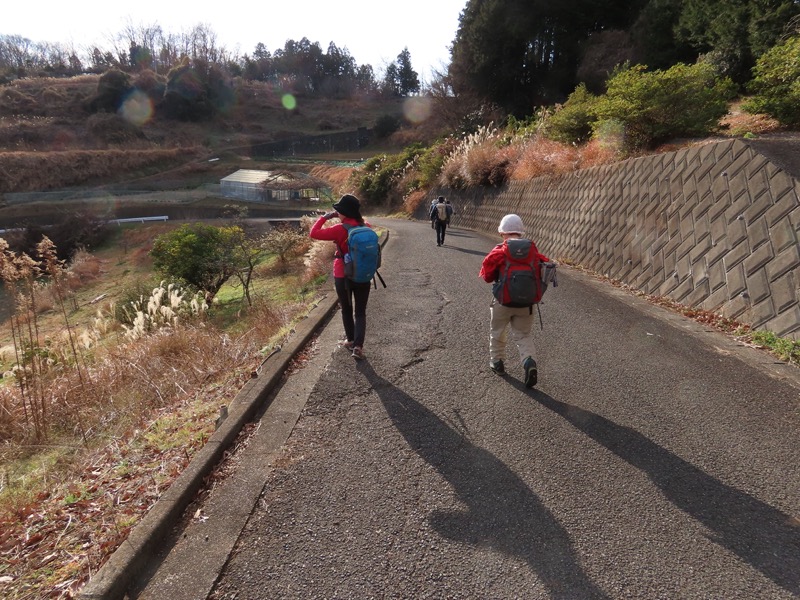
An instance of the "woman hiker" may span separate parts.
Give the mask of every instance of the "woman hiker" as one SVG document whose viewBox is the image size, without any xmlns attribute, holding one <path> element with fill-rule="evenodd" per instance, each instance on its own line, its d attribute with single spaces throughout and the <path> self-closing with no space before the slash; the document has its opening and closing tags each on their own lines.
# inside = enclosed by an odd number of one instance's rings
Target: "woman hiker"
<svg viewBox="0 0 800 600">
<path fill-rule="evenodd" d="M 317 240 L 332 241 L 336 244 L 336 252 L 334 256 L 333 267 L 334 285 L 341 308 L 342 320 L 346 337 L 344 347 L 352 351 L 352 356 L 357 359 L 364 358 L 363 350 L 366 328 L 366 309 L 370 291 L 371 283 L 357 283 L 345 277 L 344 255 L 348 252 L 348 226 L 371 226 L 363 218 L 360 212 L 360 201 L 354 196 L 346 193 L 333 207 L 333 211 L 319 217 L 310 230 L 310 237 Z M 326 222 L 337 217 L 341 222 L 329 227 L 325 227 Z"/>
</svg>

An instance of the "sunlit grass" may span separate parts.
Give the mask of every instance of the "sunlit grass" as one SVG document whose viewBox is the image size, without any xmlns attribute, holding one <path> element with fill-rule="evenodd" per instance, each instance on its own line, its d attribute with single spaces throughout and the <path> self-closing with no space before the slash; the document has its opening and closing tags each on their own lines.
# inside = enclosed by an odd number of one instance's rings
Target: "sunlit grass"
<svg viewBox="0 0 800 600">
<path fill-rule="evenodd" d="M 750 332 L 746 336 L 752 343 L 760 345 L 768 349 L 780 359 L 789 363 L 800 366 L 800 341 L 793 340 L 781 337 L 770 331 L 765 331 L 759 330 Z"/>
</svg>

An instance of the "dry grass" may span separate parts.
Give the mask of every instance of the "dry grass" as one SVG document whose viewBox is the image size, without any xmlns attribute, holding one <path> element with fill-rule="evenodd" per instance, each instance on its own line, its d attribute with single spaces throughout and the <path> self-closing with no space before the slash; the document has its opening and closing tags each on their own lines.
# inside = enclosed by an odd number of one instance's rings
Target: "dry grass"
<svg viewBox="0 0 800 600">
<path fill-rule="evenodd" d="M 439 177 L 439 184 L 456 188 L 477 186 L 496 187 L 511 181 L 526 180 L 545 175 L 559 175 L 579 169 L 605 164 L 619 160 L 620 156 L 617 148 L 600 140 L 595 140 L 580 146 L 557 142 L 537 135 L 532 137 L 522 136 L 507 140 L 502 140 L 502 133 L 496 130 L 486 129 L 464 140 L 451 154 L 445 162 Z M 415 196 L 410 196 L 407 205 L 418 205 L 420 200 Z"/>
<path fill-rule="evenodd" d="M 619 156 L 616 149 L 605 144 L 599 140 L 593 140 L 584 145 L 578 146 L 556 142 L 545 138 L 536 137 L 523 143 L 516 160 L 511 168 L 510 179 L 515 180 L 525 180 L 544 175 L 559 175 L 579 169 L 605 164 L 619 160 Z"/>
<path fill-rule="evenodd" d="M 154 235 L 141 227 L 119 236 L 127 245 L 105 250 L 102 258 L 80 252 L 71 270 L 76 302 L 82 309 L 69 315 L 73 332 L 92 330 L 92 338 L 80 351 L 80 369 L 74 368 L 63 335 L 63 319 L 55 311 L 41 316 L 42 338 L 48 339 L 55 361 L 51 370 L 41 374 L 40 385 L 47 404 L 47 434 L 37 442 L 26 420 L 16 385 L 9 381 L 0 389 L 0 496 L 0 577 L 12 579 L 3 585 L 4 598 L 71 597 L 116 547 L 180 472 L 213 431 L 219 406 L 230 402 L 272 345 L 282 342 L 296 319 L 307 309 L 296 294 L 280 304 L 262 294 L 225 330 L 212 318 L 184 321 L 132 340 L 118 327 L 97 325 L 99 320 L 108 325 L 109 303 L 86 300 L 109 296 L 141 271 L 132 265 L 136 254 L 128 246 L 150 243 Z M 310 266 L 303 278 L 310 281 L 318 273 Z M 3 350 L 5 360 L 14 360 L 13 347 Z M 315 264 L 310 252 L 309 265 Z"/>
<path fill-rule="evenodd" d="M 320 165 L 314 167 L 310 170 L 309 175 L 325 181 L 330 184 L 333 196 L 336 197 L 346 193 L 352 193 L 353 189 L 353 176 L 358 173 L 358 169 L 351 167 L 341 167 Z"/>
<path fill-rule="evenodd" d="M 780 123 L 775 119 L 763 114 L 751 114 L 740 109 L 744 101 L 739 101 L 731 105 L 727 115 L 721 119 L 720 124 L 721 129 L 731 136 L 739 136 L 756 135 L 778 131 L 782 129 Z"/>
<path fill-rule="evenodd" d="M 192 157 L 199 158 L 205 155 L 203 148 L 181 148 L 183 149 L 125 150 L 107 150 L 48 152 L 8 152 L 0 154 L 0 193 L 35 190 L 39 191 L 84 184 L 88 180 L 110 180 L 116 178 L 120 172 L 128 173 L 147 168 L 162 168 L 187 161 Z"/>
<path fill-rule="evenodd" d="M 413 215 L 416 211 L 420 204 L 429 200 L 429 191 L 421 189 L 416 189 L 409 193 L 403 200 L 403 210 L 406 214 Z"/>
</svg>

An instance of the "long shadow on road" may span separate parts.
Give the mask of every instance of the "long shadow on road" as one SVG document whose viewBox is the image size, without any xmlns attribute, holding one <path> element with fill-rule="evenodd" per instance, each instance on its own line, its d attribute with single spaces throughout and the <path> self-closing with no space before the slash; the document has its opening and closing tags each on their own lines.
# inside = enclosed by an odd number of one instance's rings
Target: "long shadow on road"
<svg viewBox="0 0 800 600">
<path fill-rule="evenodd" d="M 489 452 L 471 443 L 467 437 L 447 424 L 419 402 L 378 375 L 366 361 L 361 361 L 357 367 L 378 395 L 393 423 L 412 449 L 439 472 L 453 488 L 468 509 L 464 511 L 434 511 L 429 518 L 430 525 L 441 535 L 449 539 L 478 546 L 488 546 L 503 553 L 523 559 L 538 576 L 554 599 L 599 599 L 609 597 L 591 581 L 580 565 L 567 533 L 529 487 L 505 464 Z"/>
<path fill-rule="evenodd" d="M 471 250 L 458 247 L 453 245 L 447 242 L 444 246 L 446 250 L 453 250 L 464 253 L 469 254 L 480 256 L 486 256 L 487 252 Z"/>
<path fill-rule="evenodd" d="M 631 428 L 617 424 L 597 414 L 557 400 L 538 390 L 528 390 L 517 380 L 507 380 L 510 385 L 532 396 L 543 406 L 559 415 L 576 428 L 636 468 L 641 469 L 673 504 L 714 532 L 712 540 L 737 555 L 784 589 L 794 594 L 800 594 L 800 525 L 795 518 L 713 477 L 660 446 Z"/>
</svg>

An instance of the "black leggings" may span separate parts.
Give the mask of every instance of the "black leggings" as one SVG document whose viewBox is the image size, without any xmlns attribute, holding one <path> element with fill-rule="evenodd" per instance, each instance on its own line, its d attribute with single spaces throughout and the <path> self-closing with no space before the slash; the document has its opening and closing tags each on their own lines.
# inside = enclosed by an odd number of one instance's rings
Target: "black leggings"
<svg viewBox="0 0 800 600">
<path fill-rule="evenodd" d="M 344 278 L 334 278 L 335 288 L 341 307 L 342 319 L 347 340 L 353 342 L 354 346 L 363 347 L 365 338 L 366 326 L 366 309 L 371 286 L 371 283 L 356 283 Z"/>
</svg>

